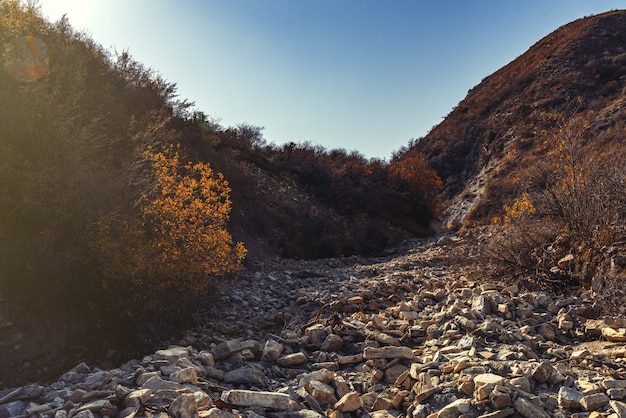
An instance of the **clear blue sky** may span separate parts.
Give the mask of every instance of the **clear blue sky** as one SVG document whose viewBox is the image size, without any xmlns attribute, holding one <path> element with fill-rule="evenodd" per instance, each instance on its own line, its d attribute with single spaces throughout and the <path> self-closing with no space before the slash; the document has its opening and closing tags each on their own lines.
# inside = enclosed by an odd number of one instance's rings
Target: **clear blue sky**
<svg viewBox="0 0 626 418">
<path fill-rule="evenodd" d="M 177 85 L 180 96 L 196 103 L 196 108 L 217 119 L 224 126 L 246 123 L 265 127 L 264 137 L 274 143 L 309 141 L 330 148 L 356 149 L 368 157 L 386 157 L 412 139 L 423 136 L 444 117 L 484 78 L 519 56 L 540 39 L 562 25 L 581 17 L 626 7 L 626 1 L 590 0 L 463 0 L 65 0 L 39 0 L 44 15 L 55 21 L 65 13 L 73 26 L 90 34 L 95 41 L 107 48 L 119 51 L 128 50 L 133 57 Z"/>
</svg>

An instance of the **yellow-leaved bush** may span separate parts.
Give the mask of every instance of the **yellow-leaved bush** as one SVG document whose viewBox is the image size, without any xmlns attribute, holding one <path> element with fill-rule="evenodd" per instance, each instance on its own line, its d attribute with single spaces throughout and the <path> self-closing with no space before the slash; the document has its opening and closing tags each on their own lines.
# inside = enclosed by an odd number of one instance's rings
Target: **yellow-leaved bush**
<svg viewBox="0 0 626 418">
<path fill-rule="evenodd" d="M 497 224 L 501 224 L 506 227 L 510 227 L 511 222 L 525 216 L 535 214 L 536 209 L 529 197 L 528 193 L 524 192 L 519 198 L 514 199 L 512 206 L 504 205 L 503 207 L 504 213 L 503 217 L 497 216 L 492 219 L 492 223 Z"/>
<path fill-rule="evenodd" d="M 145 300 L 147 296 L 159 302 L 164 297 L 183 296 L 193 298 L 204 295 L 210 286 L 217 284 L 218 280 L 241 269 L 246 250 L 242 243 L 234 243 L 226 228 L 231 208 L 230 189 L 222 174 L 214 172 L 208 163 L 182 163 L 176 148 L 171 147 L 164 152 L 147 151 L 143 156 L 150 162 L 152 178 L 147 189 L 135 202 L 135 216 L 112 214 L 101 221 L 94 230 L 92 242 L 93 252 L 99 262 L 104 288 L 115 288 L 133 292 L 131 300 Z"/>
</svg>

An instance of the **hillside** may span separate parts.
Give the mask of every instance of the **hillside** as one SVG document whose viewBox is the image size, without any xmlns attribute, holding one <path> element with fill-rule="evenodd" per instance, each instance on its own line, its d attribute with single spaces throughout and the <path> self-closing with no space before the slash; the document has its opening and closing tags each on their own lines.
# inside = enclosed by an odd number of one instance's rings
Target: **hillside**
<svg viewBox="0 0 626 418">
<path fill-rule="evenodd" d="M 4 378 L 23 380 L 49 377 L 69 360 L 102 356 L 107 345 L 120 346 L 127 353 L 153 346 L 196 318 L 198 312 L 210 307 L 215 290 L 235 282 L 243 270 L 266 257 L 305 259 L 383 253 L 406 238 L 431 234 L 440 180 L 421 158 L 395 162 L 368 160 L 357 152 L 329 150 L 307 144 L 270 145 L 263 140 L 262 128 L 243 124 L 223 128 L 176 93 L 176 85 L 134 59 L 128 52 L 116 53 L 105 49 L 85 33 L 77 32 L 66 19 L 50 23 L 43 18 L 35 3 L 12 0 L 0 0 L 0 45 L 2 64 L 0 75 L 0 271 L 0 341 L 6 352 L 0 360 L 0 371 L 20 370 Z"/>
<path fill-rule="evenodd" d="M 177 87 L 126 54 L 111 54 L 63 20 L 53 23 L 43 20 L 35 6 L 12 0 L 0 0 L 0 43 L 4 50 L 0 81 L 0 416 L 105 417 L 388 417 L 445 418 L 626 416 L 626 314 L 624 280 L 626 276 L 626 154 L 621 136 L 624 127 L 623 90 L 626 72 L 626 12 L 613 12 L 572 22 L 539 42 L 524 55 L 485 80 L 426 138 L 393 156 L 391 161 L 367 160 L 357 152 L 328 150 L 308 144 L 265 144 L 261 128 L 244 124 L 224 128 L 175 94 Z M 452 232 L 433 236 L 442 206 Z"/>
<path fill-rule="evenodd" d="M 443 196 L 450 226 L 455 228 L 476 221 L 483 223 L 496 214 L 517 195 L 528 188 L 527 178 L 550 152 L 549 140 L 567 125 L 577 124 L 582 127 L 582 145 L 587 153 L 599 155 L 607 144 L 621 143 L 626 112 L 624 107 L 626 78 L 626 11 L 613 11 L 601 15 L 584 18 L 563 26 L 539 41 L 521 56 L 486 78 L 469 93 L 448 116 L 425 137 L 408 151 L 407 155 L 422 153 L 444 181 Z"/>
</svg>

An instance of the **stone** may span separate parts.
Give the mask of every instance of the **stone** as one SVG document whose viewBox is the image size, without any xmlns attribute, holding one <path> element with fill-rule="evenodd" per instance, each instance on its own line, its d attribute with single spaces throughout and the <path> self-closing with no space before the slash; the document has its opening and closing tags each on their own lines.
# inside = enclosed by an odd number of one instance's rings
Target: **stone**
<svg viewBox="0 0 626 418">
<path fill-rule="evenodd" d="M 297 352 L 283 356 L 277 359 L 277 363 L 283 366 L 296 366 L 301 365 L 307 362 L 307 358 L 305 354 L 301 352 Z"/>
<path fill-rule="evenodd" d="M 329 385 L 316 380 L 312 380 L 307 386 L 307 390 L 311 395 L 319 404 L 324 405 L 334 405 L 337 401 L 337 399 L 333 388 Z"/>
<path fill-rule="evenodd" d="M 337 361 L 339 365 L 343 365 L 354 364 L 363 362 L 364 358 L 362 353 L 358 353 L 360 354 L 350 355 L 338 356 L 338 357 Z"/>
<path fill-rule="evenodd" d="M 264 272 L 252 281 L 245 280 L 228 290 L 229 296 L 217 309 L 211 331 L 184 332 L 179 344 L 107 371 L 80 364 L 46 387 L 36 385 L 0 391 L 0 417 L 38 415 L 58 418 L 112 416 L 124 418 L 182 416 L 225 418 L 272 416 L 276 418 L 317 417 L 345 418 L 378 416 L 491 418 L 508 417 L 598 417 L 625 418 L 626 381 L 617 378 L 626 364 L 626 349 L 623 343 L 609 343 L 601 332 L 608 328 L 618 338 L 626 323 L 620 316 L 596 321 L 598 303 L 591 290 L 580 288 L 562 289 L 559 297 L 516 287 L 507 290 L 502 283 L 486 283 L 452 277 L 445 263 L 423 262 L 424 253 L 412 253 L 409 259 L 385 261 L 360 266 L 344 278 L 347 264 L 359 259 L 315 260 L 307 271 L 320 272 L 315 280 L 286 271 L 302 271 L 297 260 L 268 261 L 267 267 L 286 269 L 272 274 L 276 279 L 269 283 Z M 363 302 L 349 305 L 348 298 L 360 294 Z M 106 401 L 120 409 L 108 411 Z M 209 347 L 199 352 L 192 347 Z"/>
<path fill-rule="evenodd" d="M 557 398 L 559 407 L 566 409 L 578 409 L 580 406 L 580 401 L 583 396 L 583 394 L 576 390 L 565 386 L 562 386 L 559 390 Z"/>
<path fill-rule="evenodd" d="M 335 373 L 327 369 L 321 369 L 315 371 L 298 376 L 298 387 L 307 387 L 308 384 L 313 381 L 319 381 L 328 384 L 335 378 Z"/>
<path fill-rule="evenodd" d="M 580 350 L 576 350 L 572 352 L 570 356 L 570 360 L 577 361 L 581 361 L 589 357 L 592 354 L 586 349 L 582 349 Z"/>
<path fill-rule="evenodd" d="M 220 398 L 222 401 L 233 405 L 247 407 L 260 407 L 269 408 L 286 411 L 294 409 L 289 394 L 271 392 L 261 392 L 246 390 L 225 390 L 222 393 Z"/>
<path fill-rule="evenodd" d="M 126 407 L 138 407 L 146 403 L 152 394 L 152 390 L 145 388 L 147 389 L 138 389 L 131 392 L 124 398 L 124 403 Z"/>
<path fill-rule="evenodd" d="M 501 409 L 512 405 L 512 401 L 511 396 L 509 393 L 494 389 L 489 396 L 490 402 L 494 409 Z"/>
<path fill-rule="evenodd" d="M 511 378 L 509 383 L 514 387 L 526 392 L 530 392 L 531 390 L 531 385 L 530 381 L 527 377 L 523 376 L 512 378 Z"/>
<path fill-rule="evenodd" d="M 471 400 L 467 399 L 459 399 L 452 402 L 442 408 L 438 413 L 437 418 L 458 418 L 460 415 L 468 413 L 472 409 Z"/>
<path fill-rule="evenodd" d="M 602 385 L 605 389 L 609 389 L 626 388 L 626 380 L 606 379 L 602 381 Z"/>
<path fill-rule="evenodd" d="M 614 328 L 606 327 L 602 329 L 602 336 L 611 342 L 626 342 L 626 328 L 612 329 Z"/>
<path fill-rule="evenodd" d="M 610 399 L 616 400 L 620 400 L 626 398 L 626 388 L 615 388 L 611 389 L 607 389 L 606 392 Z"/>
<path fill-rule="evenodd" d="M 154 360 L 162 360 L 160 359 L 166 360 L 172 364 L 176 364 L 179 359 L 189 356 L 191 351 L 190 347 L 173 346 L 167 349 L 159 350 L 154 354 Z"/>
<path fill-rule="evenodd" d="M 222 381 L 224 377 L 225 373 L 224 371 L 215 367 L 206 366 L 205 370 L 206 376 L 213 379 L 220 381 Z"/>
<path fill-rule="evenodd" d="M 556 337 L 556 332 L 554 327 L 550 324 L 543 324 L 538 327 L 538 332 L 545 340 L 549 341 L 553 341 Z"/>
<path fill-rule="evenodd" d="M 584 395 L 588 395 L 598 393 L 602 391 L 599 385 L 588 380 L 584 379 L 578 379 L 576 382 L 576 386 L 579 391 Z"/>
<path fill-rule="evenodd" d="M 419 313 L 414 311 L 401 311 L 399 316 L 401 319 L 413 321 L 417 320 L 419 317 Z"/>
<path fill-rule="evenodd" d="M 590 319 L 585 322 L 585 332 L 591 337 L 597 338 L 601 336 L 603 328 L 605 328 L 605 324 L 603 320 L 594 319 Z"/>
<path fill-rule="evenodd" d="M 431 396 L 441 391 L 443 388 L 439 386 L 430 388 L 420 391 L 415 397 L 415 402 L 419 404 L 423 402 Z"/>
<path fill-rule="evenodd" d="M 270 339 L 264 344 L 261 360 L 262 361 L 272 362 L 277 360 L 281 355 L 285 347 L 280 343 Z"/>
<path fill-rule="evenodd" d="M 374 403 L 371 410 L 378 411 L 383 411 L 395 409 L 397 408 L 399 401 L 396 396 L 397 392 L 384 391 L 383 393 L 379 394 Z"/>
<path fill-rule="evenodd" d="M 466 395 L 470 395 L 474 392 L 475 386 L 473 381 L 463 381 L 465 382 L 461 382 L 458 386 L 458 390 Z"/>
<path fill-rule="evenodd" d="M 487 315 L 491 313 L 491 305 L 488 298 L 483 295 L 479 295 L 474 298 L 472 302 L 471 311 L 475 314 L 483 315 Z"/>
<path fill-rule="evenodd" d="M 185 387 L 180 384 L 180 383 L 169 381 L 164 380 L 158 376 L 153 376 L 145 382 L 141 387 L 144 389 L 150 389 L 153 393 L 162 390 L 167 390 L 176 391 L 181 390 Z"/>
<path fill-rule="evenodd" d="M 539 363 L 534 363 L 531 367 L 531 376 L 536 380 L 541 383 L 547 382 L 550 378 L 554 370 L 549 361 L 543 361 Z"/>
<path fill-rule="evenodd" d="M 216 361 L 220 361 L 226 359 L 234 354 L 243 350 L 243 347 L 240 340 L 230 340 L 219 344 L 214 347 L 212 351 L 213 356 Z"/>
<path fill-rule="evenodd" d="M 481 386 L 486 384 L 499 385 L 503 384 L 505 378 L 496 374 L 490 373 L 485 373 L 474 376 L 474 384 L 477 388 Z"/>
<path fill-rule="evenodd" d="M 320 347 L 329 333 L 327 329 L 321 324 L 316 324 L 309 327 L 305 329 L 305 336 L 309 337 L 311 344 L 317 347 Z"/>
<path fill-rule="evenodd" d="M 489 399 L 490 396 L 495 386 L 493 383 L 485 383 L 487 384 L 475 385 L 474 396 L 475 400 L 479 402 L 484 400 Z"/>
<path fill-rule="evenodd" d="M 150 379 L 154 377 L 162 378 L 161 377 L 161 376 L 158 372 L 154 371 L 156 372 L 149 372 L 143 373 L 141 374 L 137 377 L 136 382 L 138 386 L 142 386 Z"/>
<path fill-rule="evenodd" d="M 168 409 L 169 413 L 176 418 L 194 418 L 199 417 L 198 408 L 194 394 L 185 393 L 178 396 L 170 405 Z"/>
<path fill-rule="evenodd" d="M 337 352 L 343 348 L 344 341 L 342 337 L 336 334 L 329 334 L 321 345 L 321 349 L 325 351 L 332 352 Z"/>
<path fill-rule="evenodd" d="M 198 380 L 196 369 L 192 367 L 188 367 L 177 371 L 173 373 L 169 376 L 169 379 L 175 382 L 182 383 L 186 383 L 197 384 Z"/>
<path fill-rule="evenodd" d="M 626 418 L 626 403 L 618 401 L 612 400 L 608 402 L 612 410 L 616 413 L 618 418 Z"/>
<path fill-rule="evenodd" d="M 340 398 L 344 396 L 348 393 L 352 391 L 353 391 L 353 387 L 344 377 L 340 376 L 337 376 L 333 378 L 332 383 L 333 387 L 334 387 L 338 397 Z"/>
<path fill-rule="evenodd" d="M 549 414 L 542 408 L 536 405 L 527 399 L 522 397 L 518 397 L 514 402 L 514 408 L 522 417 L 527 418 L 551 418 L 550 414 Z"/>
<path fill-rule="evenodd" d="M 353 391 L 345 394 L 338 400 L 334 406 L 334 408 L 341 412 L 352 412 L 357 410 L 363 407 L 363 403 L 361 398 L 358 392 Z"/>
<path fill-rule="evenodd" d="M 414 357 L 413 351 L 410 347 L 400 346 L 398 347 L 390 346 L 378 348 L 370 347 L 366 347 L 363 353 L 363 358 L 367 360 L 372 359 L 395 359 L 395 358 L 408 360 L 412 360 Z"/>
<path fill-rule="evenodd" d="M 110 381 L 112 376 L 110 371 L 96 371 L 88 375 L 81 385 L 81 389 L 82 388 L 88 391 L 91 390 L 99 389 L 105 385 L 106 383 Z"/>
<path fill-rule="evenodd" d="M 251 366 L 244 366 L 244 367 L 230 371 L 225 373 L 223 378 L 224 382 L 234 384 L 243 384 L 251 386 L 263 387 L 267 387 L 267 379 L 263 371 Z"/>
<path fill-rule="evenodd" d="M 75 411 L 79 413 L 85 411 L 89 411 L 93 413 L 97 413 L 102 416 L 104 415 L 109 416 L 113 416 L 117 415 L 117 408 L 110 401 L 106 399 L 96 400 L 85 404 L 80 407 Z"/>
<path fill-rule="evenodd" d="M 94 413 L 90 410 L 82 410 L 80 411 L 76 411 L 75 415 L 73 415 L 73 418 L 95 418 L 95 417 Z"/>
<path fill-rule="evenodd" d="M 606 394 L 602 393 L 594 393 L 596 394 L 587 395 L 583 396 L 580 400 L 580 404 L 584 410 L 589 411 L 593 411 L 601 408 L 608 404 L 610 400 Z"/>
<path fill-rule="evenodd" d="M 407 366 L 400 364 L 395 364 L 385 369 L 384 374 L 384 379 L 386 383 L 390 384 L 394 384 L 400 375 L 401 375 L 409 370 Z"/>
<path fill-rule="evenodd" d="M 568 270 L 572 263 L 574 259 L 574 255 L 572 254 L 567 254 L 567 255 L 558 260 L 557 265 L 561 270 Z"/>
<path fill-rule="evenodd" d="M 5 403 L 0 406 L 0 413 L 4 416 L 9 417 L 20 416 L 26 408 L 27 404 L 21 400 L 16 400 L 18 401 L 13 401 Z"/>
<path fill-rule="evenodd" d="M 203 351 L 199 353 L 196 357 L 200 362 L 206 366 L 208 366 L 212 367 L 215 365 L 215 361 L 214 357 L 212 353 L 208 351 Z"/>
</svg>

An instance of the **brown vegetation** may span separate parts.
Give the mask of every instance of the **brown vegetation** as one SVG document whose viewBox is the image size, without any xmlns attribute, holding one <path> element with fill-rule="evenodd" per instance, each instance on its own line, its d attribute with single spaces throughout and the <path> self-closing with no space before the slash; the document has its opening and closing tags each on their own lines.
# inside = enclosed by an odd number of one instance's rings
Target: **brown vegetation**
<svg viewBox="0 0 626 418">
<path fill-rule="evenodd" d="M 624 107 L 626 80 L 626 11 L 615 11 L 574 21 L 560 28 L 539 41 L 521 56 L 486 78 L 467 95 L 440 125 L 436 126 L 427 136 L 405 151 L 407 157 L 421 152 L 443 180 L 442 198 L 447 203 L 463 192 L 482 170 L 494 166 L 488 171 L 483 196 L 465 217 L 466 224 L 486 223 L 524 189 L 523 181 L 543 160 L 551 145 L 544 140 L 561 128 L 550 115 L 572 115 L 576 109 L 576 117 L 585 128 L 584 133 L 585 151 L 600 155 L 608 143 L 620 143 L 626 117 Z"/>
<path fill-rule="evenodd" d="M 1 293 L 9 300 L 13 315 L 34 324 L 44 320 L 49 333 L 62 324 L 68 329 L 51 340 L 46 355 L 55 355 L 71 346 L 83 356 L 117 344 L 152 343 L 192 320 L 198 307 L 211 303 L 211 288 L 234 279 L 244 266 L 245 244 L 250 258 L 259 260 L 267 251 L 288 257 L 309 258 L 381 252 L 389 244 L 415 234 L 427 234 L 436 215 L 435 190 L 439 185 L 436 174 L 421 159 L 415 170 L 403 163 L 406 174 L 390 168 L 394 165 L 341 150 L 330 151 L 304 144 L 289 144 L 281 147 L 265 144 L 260 127 L 243 124 L 226 129 L 176 96 L 176 86 L 135 60 L 126 52 L 117 55 L 105 50 L 84 34 L 74 31 L 65 18 L 53 24 L 42 19 L 36 6 L 15 0 L 0 0 L 0 46 L 3 70 L 0 74 L 0 243 Z M 8 356 L 0 368 L 11 370 Z M 44 350 L 33 341 L 32 350 Z"/>
</svg>

